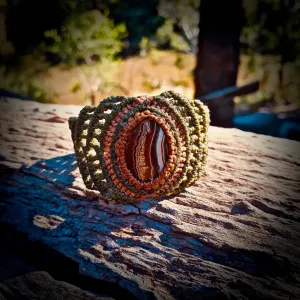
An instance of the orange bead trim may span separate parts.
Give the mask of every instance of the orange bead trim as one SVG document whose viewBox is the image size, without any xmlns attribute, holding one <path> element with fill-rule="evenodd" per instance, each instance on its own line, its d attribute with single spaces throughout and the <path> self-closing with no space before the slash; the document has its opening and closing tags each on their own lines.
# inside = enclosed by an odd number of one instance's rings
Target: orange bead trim
<svg viewBox="0 0 300 300">
<path fill-rule="evenodd" d="M 183 168 L 184 164 L 179 164 L 176 173 L 173 174 L 171 178 L 168 179 L 168 184 L 164 185 L 160 190 L 160 192 L 164 192 L 169 189 L 176 180 L 179 177 L 183 170 L 182 171 L 182 166 Z M 182 128 L 179 131 L 180 144 L 182 145 L 181 150 L 181 154 L 179 160 L 180 163 L 184 163 L 186 160 L 186 147 L 183 147 L 186 145 L 186 141 L 181 137 L 184 136 L 184 132 Z M 175 125 L 179 128 L 181 127 L 180 124 L 177 119 L 172 112 L 158 104 L 154 104 L 153 106 L 164 110 L 174 121 L 175 119 Z"/>
<path fill-rule="evenodd" d="M 111 160 L 110 147 L 112 143 L 112 137 L 116 127 L 118 123 L 126 113 L 135 107 L 141 104 L 141 100 L 137 98 L 136 97 L 136 102 L 128 105 L 121 110 L 114 119 L 109 127 L 108 131 L 104 138 L 104 150 L 103 155 L 108 172 L 108 173 L 114 184 L 119 190 L 120 191 L 129 197 L 136 198 L 144 198 L 144 195 L 139 194 L 132 192 L 124 185 L 122 183 L 117 177 L 113 168 L 113 164 Z"/>
<path fill-rule="evenodd" d="M 130 184 L 134 185 L 137 189 L 147 191 L 152 189 L 156 190 L 155 193 L 143 195 L 130 191 L 117 177 L 114 171 L 111 159 L 110 148 L 111 147 L 113 134 L 117 125 L 124 115 L 135 107 L 143 103 L 149 105 L 153 105 L 153 107 L 162 108 L 159 104 L 153 102 L 152 98 L 140 96 L 140 97 L 135 98 L 135 103 L 125 106 L 117 115 L 112 122 L 104 138 L 104 158 L 109 175 L 117 188 L 129 197 L 142 199 L 149 196 L 156 197 L 158 192 L 160 193 L 169 189 L 174 181 L 179 177 L 182 172 L 182 168 L 186 159 L 186 154 L 185 147 L 182 147 L 183 148 L 180 157 L 180 163 L 176 173 L 174 173 L 170 179 L 169 177 L 171 172 L 175 167 L 177 147 L 175 146 L 175 140 L 170 129 L 164 119 L 152 115 L 150 111 L 139 112 L 133 117 L 128 119 L 127 124 L 122 129 L 119 134 L 119 139 L 116 143 L 116 148 L 115 152 L 117 156 L 117 160 L 122 176 L 129 181 Z M 170 152 L 168 160 L 164 169 L 158 177 L 153 182 L 142 182 L 135 178 L 127 167 L 125 159 L 125 150 L 128 132 L 137 126 L 144 118 L 149 118 L 157 122 L 163 129 L 166 135 Z M 182 137 L 184 133 L 182 129 L 179 129 L 180 142 L 182 146 L 186 144 Z M 168 111 L 167 113 L 171 116 L 177 126 L 179 126 L 177 119 L 174 117 L 173 113 Z M 168 184 L 164 185 L 167 179 L 168 177 Z"/>
</svg>

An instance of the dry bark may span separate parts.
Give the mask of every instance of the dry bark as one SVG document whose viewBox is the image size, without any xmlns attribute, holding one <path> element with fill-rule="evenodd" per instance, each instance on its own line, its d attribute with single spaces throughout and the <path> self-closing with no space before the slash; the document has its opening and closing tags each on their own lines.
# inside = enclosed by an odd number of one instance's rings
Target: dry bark
<svg viewBox="0 0 300 300">
<path fill-rule="evenodd" d="M 54 280 L 47 272 L 32 272 L 13 279 L 8 280 L 4 282 L 0 283 L 0 299 L 3 300 L 36 300 L 41 299 L 62 300 L 60 299 L 69 300 L 113 300 L 112 298 L 102 297 L 98 297 L 92 294 L 82 290 L 74 286 L 64 282 Z"/>
<path fill-rule="evenodd" d="M 300 299 L 300 233 L 299 229 L 300 213 L 300 150 L 300 143 L 236 130 L 211 127 L 209 131 L 209 156 L 205 174 L 198 182 L 178 196 L 155 201 L 147 200 L 136 206 L 128 204 L 120 205 L 107 203 L 98 192 L 86 190 L 78 171 L 67 121 L 70 116 L 77 115 L 82 107 L 70 106 L 48 105 L 16 100 L 0 102 L 1 167 L 0 186 L 1 199 L 0 222 L 7 224 L 28 235 L 28 239 L 41 241 L 79 264 L 79 272 L 92 277 L 117 283 L 139 299 L 193 299 L 206 296 L 210 299 Z"/>
</svg>

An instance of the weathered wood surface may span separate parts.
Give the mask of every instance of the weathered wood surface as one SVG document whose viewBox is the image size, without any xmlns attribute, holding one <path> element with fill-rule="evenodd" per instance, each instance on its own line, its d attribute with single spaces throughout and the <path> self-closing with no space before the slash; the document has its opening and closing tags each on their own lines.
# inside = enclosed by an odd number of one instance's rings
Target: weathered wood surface
<svg viewBox="0 0 300 300">
<path fill-rule="evenodd" d="M 300 233 L 299 229 L 300 215 L 300 144 L 296 142 L 248 133 L 233 129 L 209 128 L 209 157 L 205 176 L 181 195 L 157 202 L 148 200 L 137 206 L 109 204 L 96 192 L 86 189 L 78 172 L 67 122 L 68 117 L 76 115 L 81 108 L 76 106 L 45 105 L 26 101 L 11 100 L 0 102 L 1 120 L 1 177 L 0 189 L 1 199 L 0 222 L 11 225 L 16 229 L 27 234 L 30 239 L 39 241 L 56 249 L 79 264 L 79 272 L 99 279 L 117 283 L 139 299 L 194 299 L 203 296 L 222 299 L 300 299 Z"/>
<path fill-rule="evenodd" d="M 8 280 L 4 282 L 0 282 L 0 300 L 15 300 L 19 299 L 24 300 L 43 299 L 58 300 L 64 299 L 65 300 L 113 300 L 112 298 L 102 297 L 98 297 L 92 294 L 82 290 L 77 287 L 67 283 L 59 281 L 54 280 L 47 272 L 31 272 L 24 275 Z M 39 297 L 36 297 L 38 293 Z"/>
</svg>

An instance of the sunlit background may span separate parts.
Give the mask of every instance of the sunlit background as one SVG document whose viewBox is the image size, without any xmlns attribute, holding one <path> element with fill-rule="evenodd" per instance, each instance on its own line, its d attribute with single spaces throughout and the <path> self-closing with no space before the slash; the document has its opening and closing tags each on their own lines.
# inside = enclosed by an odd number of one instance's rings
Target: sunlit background
<svg viewBox="0 0 300 300">
<path fill-rule="evenodd" d="M 166 90 L 172 89 L 189 97 L 195 97 L 195 69 L 197 62 L 199 23 L 201 16 L 201 0 L 154 0 L 150 1 L 90 0 L 0 0 L 0 87 L 2 96 L 16 96 L 46 103 L 87 105 L 99 103 L 103 98 L 112 95 L 125 95 L 158 94 Z M 300 80 L 300 59 L 299 30 L 300 8 L 296 1 L 275 0 L 247 1 L 243 0 L 243 4 L 238 75 L 236 85 L 241 86 L 257 80 L 260 88 L 256 92 L 234 98 L 235 106 L 235 127 L 260 133 L 300 140 L 299 134 Z"/>
</svg>

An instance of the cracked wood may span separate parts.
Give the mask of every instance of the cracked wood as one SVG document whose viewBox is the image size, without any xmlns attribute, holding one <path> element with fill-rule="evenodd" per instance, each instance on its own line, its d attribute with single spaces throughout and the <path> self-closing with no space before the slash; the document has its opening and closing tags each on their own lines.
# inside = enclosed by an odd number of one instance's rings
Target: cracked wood
<svg viewBox="0 0 300 300">
<path fill-rule="evenodd" d="M 296 142 L 229 129 L 211 127 L 209 131 L 209 155 L 205 175 L 182 194 L 159 201 L 147 200 L 136 206 L 127 204 L 119 205 L 106 202 L 98 192 L 86 189 L 79 174 L 67 123 L 67 119 L 78 114 L 82 107 L 38 104 L 34 102 L 1 99 L 0 133 L 1 137 L 0 156 L 0 191 L 1 195 L 0 222 L 11 225 L 16 229 L 27 234 L 29 239 L 40 241 L 78 263 L 80 273 L 99 279 L 117 283 L 139 299 L 192 299 L 203 296 L 220 297 L 231 299 L 300 299 L 300 234 L 299 230 L 300 212 L 300 169 L 300 144 Z"/>
</svg>

